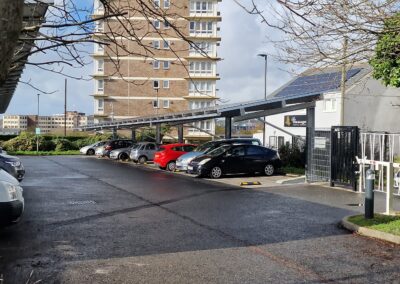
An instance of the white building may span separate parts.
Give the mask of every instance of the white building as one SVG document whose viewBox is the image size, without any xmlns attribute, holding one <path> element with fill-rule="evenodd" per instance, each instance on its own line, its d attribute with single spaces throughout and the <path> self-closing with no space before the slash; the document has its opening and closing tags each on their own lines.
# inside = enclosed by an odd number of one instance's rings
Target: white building
<svg viewBox="0 0 400 284">
<path fill-rule="evenodd" d="M 400 105 L 400 89 L 385 86 L 379 81 L 372 78 L 372 70 L 370 66 L 365 64 L 352 67 L 347 73 L 346 90 L 344 97 L 341 96 L 340 87 L 340 68 L 328 68 L 323 70 L 315 69 L 308 70 L 273 93 L 270 97 L 285 97 L 304 94 L 318 93 L 322 94 L 322 100 L 316 101 L 315 116 L 315 123 L 316 129 L 329 129 L 333 126 L 357 126 L 364 131 L 399 133 L 400 129 L 399 117 Z M 276 148 L 287 142 L 291 143 L 293 136 L 306 136 L 306 127 L 300 127 L 286 126 L 291 123 L 300 124 L 305 121 L 306 109 L 287 113 L 269 116 L 265 119 L 270 125 L 266 125 L 267 146 Z M 256 133 L 255 137 L 263 140 L 263 133 Z"/>
</svg>

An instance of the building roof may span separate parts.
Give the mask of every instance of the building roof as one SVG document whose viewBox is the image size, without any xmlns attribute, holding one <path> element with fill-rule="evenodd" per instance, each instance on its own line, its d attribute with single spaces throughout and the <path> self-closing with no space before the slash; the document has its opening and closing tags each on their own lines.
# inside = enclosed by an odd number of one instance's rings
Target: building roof
<svg viewBox="0 0 400 284">
<path fill-rule="evenodd" d="M 321 94 L 340 91 L 341 79 L 341 67 L 331 67 L 323 69 L 314 68 L 309 69 L 290 81 L 270 95 L 270 97 L 283 98 L 294 96 L 308 96 L 312 94 Z M 346 76 L 346 86 L 349 87 L 371 72 L 371 67 L 365 63 L 361 65 L 355 65 L 348 70 Z"/>
<path fill-rule="evenodd" d="M 7 109 L 10 102 L 13 96 L 31 50 L 34 45 L 34 41 L 39 30 L 39 28 L 36 29 L 28 32 L 21 32 L 21 36 L 28 40 L 20 41 L 17 46 L 8 75 L 6 81 L 0 85 L 0 113 L 4 113 Z M 23 26 L 33 26 L 43 22 L 48 6 L 53 1 L 47 0 L 44 2 L 32 2 L 26 1 L 24 5 L 23 16 Z"/>
</svg>

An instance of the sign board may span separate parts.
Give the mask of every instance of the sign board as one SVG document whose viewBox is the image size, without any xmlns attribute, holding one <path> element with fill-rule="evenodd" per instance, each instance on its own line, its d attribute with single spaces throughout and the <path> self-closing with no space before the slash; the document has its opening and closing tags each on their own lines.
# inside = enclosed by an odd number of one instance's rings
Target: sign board
<svg viewBox="0 0 400 284">
<path fill-rule="evenodd" d="M 284 126 L 287 127 L 306 127 L 307 125 L 307 116 L 305 115 L 288 115 L 284 116 Z"/>
<path fill-rule="evenodd" d="M 319 149 L 325 149 L 327 145 L 327 138 L 325 137 L 315 137 L 314 140 L 314 148 Z"/>
<path fill-rule="evenodd" d="M 41 133 L 41 129 L 40 128 L 36 128 L 35 131 L 36 135 L 40 135 Z"/>
</svg>

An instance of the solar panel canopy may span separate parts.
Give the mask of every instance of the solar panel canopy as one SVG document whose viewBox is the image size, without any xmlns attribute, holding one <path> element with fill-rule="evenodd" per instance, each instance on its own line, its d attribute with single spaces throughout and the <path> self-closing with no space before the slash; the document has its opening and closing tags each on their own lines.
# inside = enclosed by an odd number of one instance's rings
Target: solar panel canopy
<svg viewBox="0 0 400 284">
<path fill-rule="evenodd" d="M 335 90 L 339 88 L 341 81 L 341 72 L 333 72 L 329 73 L 317 74 L 314 75 L 302 76 L 296 79 L 277 93 L 274 97 L 282 97 L 280 98 L 291 96 L 315 94 L 320 94 Z M 353 77 L 363 69 L 360 68 L 355 68 L 348 71 L 346 75 L 346 81 Z"/>
</svg>

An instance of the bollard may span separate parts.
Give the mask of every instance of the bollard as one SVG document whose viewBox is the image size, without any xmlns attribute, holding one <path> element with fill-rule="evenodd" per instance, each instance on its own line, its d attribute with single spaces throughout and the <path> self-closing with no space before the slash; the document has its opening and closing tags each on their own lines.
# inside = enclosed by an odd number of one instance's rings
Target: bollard
<svg viewBox="0 0 400 284">
<path fill-rule="evenodd" d="M 374 170 L 370 169 L 369 168 L 366 172 L 366 178 L 365 182 L 366 186 L 365 193 L 365 219 L 373 219 L 374 215 L 374 184 L 375 174 Z"/>
</svg>

